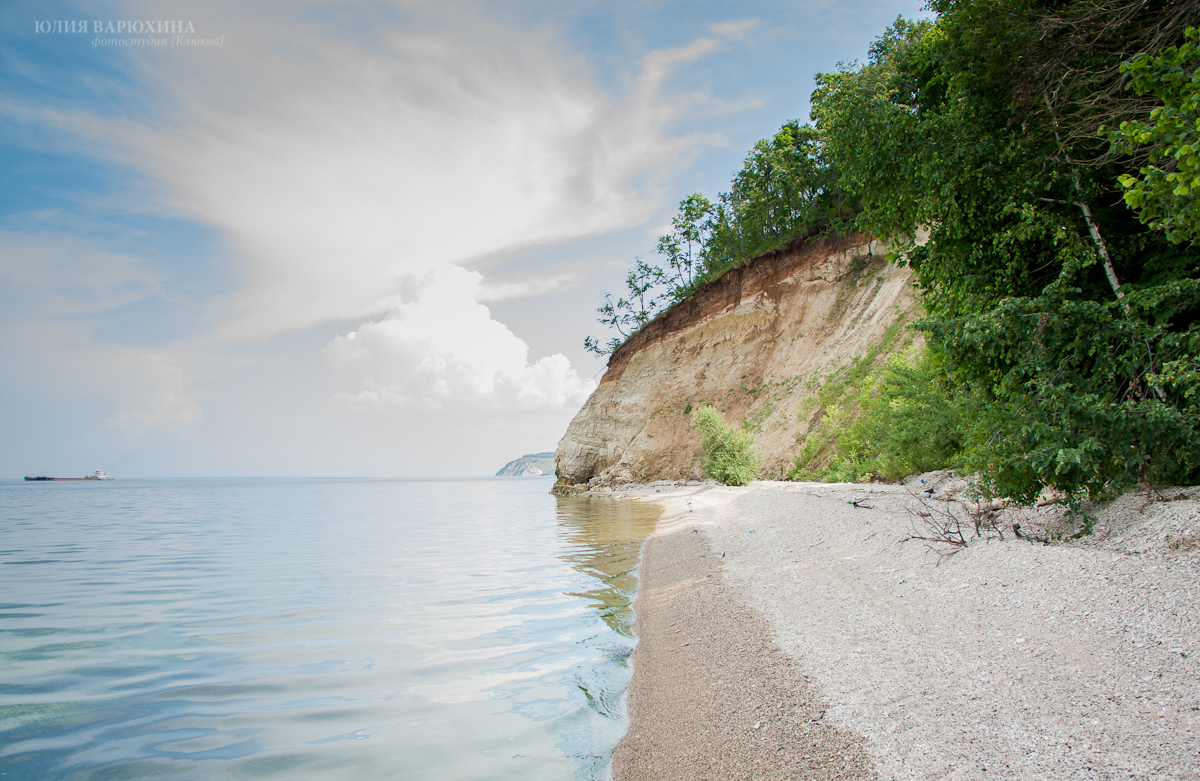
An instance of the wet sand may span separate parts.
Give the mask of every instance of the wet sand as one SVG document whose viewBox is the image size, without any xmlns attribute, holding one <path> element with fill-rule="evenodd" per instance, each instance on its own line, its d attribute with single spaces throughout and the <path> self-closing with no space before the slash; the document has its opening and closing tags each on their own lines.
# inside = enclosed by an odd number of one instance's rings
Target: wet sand
<svg viewBox="0 0 1200 781">
<path fill-rule="evenodd" d="M 613 781 L 732 779 L 865 779 L 874 777 L 863 739 L 825 723 L 826 704 L 797 664 L 774 643 L 765 621 L 724 580 L 721 554 L 710 547 L 699 520 L 711 521 L 712 511 L 697 497 L 694 506 L 686 489 L 667 497 L 649 496 L 665 506 L 664 516 L 643 549 L 634 628 L 639 642 L 631 658 L 635 674 L 626 698 L 632 726 L 613 756 Z"/>
<path fill-rule="evenodd" d="M 775 645 L 763 620 L 724 583 L 718 565 L 720 558 L 697 531 L 684 527 L 649 539 L 644 549 L 634 627 L 640 641 L 632 657 L 635 672 L 627 702 L 632 717 L 630 731 L 614 754 L 613 777 L 616 781 L 654 779 L 685 781 L 705 779 L 863 779 L 873 777 L 862 739 L 823 723 L 826 705 L 795 663 Z"/>
</svg>

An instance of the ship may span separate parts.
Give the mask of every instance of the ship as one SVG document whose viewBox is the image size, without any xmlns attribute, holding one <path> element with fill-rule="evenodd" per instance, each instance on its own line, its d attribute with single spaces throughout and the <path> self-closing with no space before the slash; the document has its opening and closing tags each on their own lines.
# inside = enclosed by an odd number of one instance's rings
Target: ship
<svg viewBox="0 0 1200 781">
<path fill-rule="evenodd" d="M 42 476 L 25 476 L 24 481 L 109 481 L 115 479 L 105 474 L 102 470 L 96 470 L 94 474 L 78 478 Z"/>
</svg>

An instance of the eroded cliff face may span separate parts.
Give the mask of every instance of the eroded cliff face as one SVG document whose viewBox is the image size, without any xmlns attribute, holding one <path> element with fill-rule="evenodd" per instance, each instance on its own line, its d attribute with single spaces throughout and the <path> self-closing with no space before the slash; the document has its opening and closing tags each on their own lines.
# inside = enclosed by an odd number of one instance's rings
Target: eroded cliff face
<svg viewBox="0 0 1200 781">
<path fill-rule="evenodd" d="M 690 411 L 704 403 L 715 404 L 728 422 L 744 422 L 754 434 L 763 462 L 763 477 L 779 477 L 789 470 L 799 442 L 822 413 L 813 402 L 822 382 L 884 342 L 891 349 L 913 336 L 902 327 L 912 319 L 917 303 L 909 268 L 886 263 L 884 244 L 860 236 L 792 244 L 727 273 L 653 321 L 613 355 L 604 376 L 559 443 L 554 457 L 560 485 L 601 484 L 699 476 L 702 457 L 699 439 L 690 422 Z"/>
</svg>

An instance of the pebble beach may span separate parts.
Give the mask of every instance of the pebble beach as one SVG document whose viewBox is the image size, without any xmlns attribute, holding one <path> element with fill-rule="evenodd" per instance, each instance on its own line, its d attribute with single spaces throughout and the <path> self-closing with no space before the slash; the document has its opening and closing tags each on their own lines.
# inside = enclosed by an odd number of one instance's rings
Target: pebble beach
<svg viewBox="0 0 1200 781">
<path fill-rule="evenodd" d="M 707 484 L 656 484 L 609 489 L 614 497 L 661 504 L 664 514 L 644 547 L 636 609 L 633 679 L 627 697 L 630 728 L 614 755 L 613 779 L 994 779 L 1200 779 L 1200 489 L 1131 494 L 1109 504 L 1084 507 L 1095 521 L 1091 534 L 1072 540 L 1080 525 L 1059 507 L 1007 508 L 981 515 L 963 480 L 935 473 L 899 486 L 757 482 L 741 489 Z M 962 535 L 945 534 L 951 519 Z"/>
</svg>

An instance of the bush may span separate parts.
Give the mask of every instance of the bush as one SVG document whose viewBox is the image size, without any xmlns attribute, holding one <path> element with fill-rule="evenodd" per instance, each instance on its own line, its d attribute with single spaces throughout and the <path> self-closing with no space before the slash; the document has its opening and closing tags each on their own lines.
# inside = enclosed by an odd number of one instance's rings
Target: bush
<svg viewBox="0 0 1200 781">
<path fill-rule="evenodd" d="M 827 404 L 821 421 L 809 432 L 790 474 L 791 479 L 848 482 L 876 477 L 894 481 L 929 470 L 960 467 L 963 457 L 965 423 L 963 401 L 954 401 L 934 358 L 927 352 L 915 359 L 905 355 L 894 356 L 883 370 L 862 380 L 857 398 L 834 400 Z"/>
<path fill-rule="evenodd" d="M 700 434 L 703 451 L 706 457 L 703 467 L 705 475 L 725 485 L 744 485 L 758 477 L 760 465 L 759 457 L 754 445 L 753 437 L 748 433 L 724 422 L 717 410 L 712 405 L 704 405 L 692 414 L 693 424 Z"/>
<path fill-rule="evenodd" d="M 958 467 L 962 457 L 964 424 L 960 405 L 953 402 L 947 388 L 942 384 L 939 369 L 927 351 L 916 363 L 908 363 L 902 356 L 891 360 L 882 374 L 864 387 L 862 402 L 865 415 L 851 427 L 846 443 L 847 451 L 862 454 L 865 470 L 887 480 L 898 481 L 908 476 L 933 470 Z"/>
</svg>

